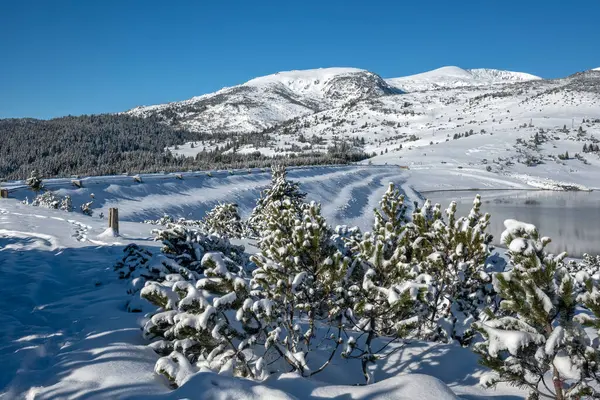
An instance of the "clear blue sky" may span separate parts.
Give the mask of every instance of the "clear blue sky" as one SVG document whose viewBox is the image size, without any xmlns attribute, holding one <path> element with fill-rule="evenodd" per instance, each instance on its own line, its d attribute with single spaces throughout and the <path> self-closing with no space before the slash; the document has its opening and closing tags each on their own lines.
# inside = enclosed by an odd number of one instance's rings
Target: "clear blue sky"
<svg viewBox="0 0 600 400">
<path fill-rule="evenodd" d="M 527 72 L 546 77 L 560 77 L 579 71 L 600 66 L 600 1 L 596 0 L 433 0 L 427 1 L 381 0 L 303 0 L 299 1 L 221 0 L 178 1 L 128 0 L 0 0 L 0 117 L 45 117 L 121 111 L 137 106 L 181 100 L 244 82 L 254 77 L 283 70 L 338 66 L 364 67 L 385 77 L 403 76 L 451 64 L 467 68 L 487 67 Z"/>
</svg>

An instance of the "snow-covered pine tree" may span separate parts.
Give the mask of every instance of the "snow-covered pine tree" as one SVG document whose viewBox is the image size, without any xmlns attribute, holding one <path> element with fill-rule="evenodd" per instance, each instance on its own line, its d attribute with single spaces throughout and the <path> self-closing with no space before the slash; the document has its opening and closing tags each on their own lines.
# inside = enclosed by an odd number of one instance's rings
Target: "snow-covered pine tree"
<svg viewBox="0 0 600 400">
<path fill-rule="evenodd" d="M 342 254 L 350 256 L 353 252 L 352 247 L 354 245 L 362 238 L 362 233 L 358 227 L 349 227 L 346 225 L 339 225 L 335 227 L 334 232 L 332 236 L 333 241 Z"/>
<path fill-rule="evenodd" d="M 122 259 L 115 264 L 114 269 L 118 274 L 120 279 L 127 279 L 132 280 L 140 276 L 144 276 L 148 280 L 160 280 L 160 276 L 158 273 L 153 275 L 147 265 L 152 258 L 154 254 L 147 249 L 142 247 L 134 243 L 130 243 L 123 250 L 124 255 Z M 136 291 L 137 291 L 143 287 L 144 280 L 141 285 Z"/>
<path fill-rule="evenodd" d="M 203 255 L 201 263 L 205 276 L 195 282 L 178 274 L 168 274 L 163 282 L 148 281 L 140 292 L 141 296 L 160 308 L 145 324 L 143 330 L 147 338 L 160 338 L 150 345 L 158 353 L 164 355 L 156 364 L 155 371 L 163 375 L 175 386 L 180 385 L 182 376 L 203 367 L 222 373 L 254 378 L 258 376 L 256 364 L 258 360 L 247 350 L 256 343 L 258 331 L 251 321 L 245 324 L 235 319 L 250 302 L 248 283 L 238 275 L 244 266 L 237 266 L 237 272 L 230 272 L 231 265 L 226 265 L 222 253 L 210 252 Z"/>
<path fill-rule="evenodd" d="M 222 203 L 217 205 L 211 210 L 210 210 L 202 221 L 205 228 L 209 233 L 232 238 L 240 238 L 244 231 L 244 227 L 238 211 L 238 205 L 234 203 Z"/>
<path fill-rule="evenodd" d="M 502 242 L 507 245 L 511 270 L 495 274 L 493 278 L 495 288 L 501 300 L 500 309 L 496 314 L 490 313 L 490 320 L 474 323 L 475 328 L 484 336 L 485 341 L 474 345 L 474 351 L 480 355 L 482 364 L 493 370 L 481 380 L 486 386 L 493 386 L 500 381 L 529 390 L 529 399 L 549 398 L 558 399 L 577 399 L 594 393 L 594 389 L 588 383 L 596 373 L 597 368 L 596 353 L 581 325 L 574 317 L 577 305 L 573 279 L 563 264 L 565 253 L 556 256 L 545 251 L 545 247 L 551 239 L 540 236 L 535 226 L 512 220 L 505 220 L 506 229 L 502 235 Z"/>
<path fill-rule="evenodd" d="M 163 246 L 160 253 L 153 253 L 146 249 L 134 244 L 128 245 L 124 250 L 124 255 L 122 260 L 116 263 L 114 268 L 120 279 L 126 279 L 130 281 L 129 294 L 135 294 L 149 281 L 163 282 L 167 276 L 174 274 L 180 275 L 189 282 L 195 283 L 204 276 L 203 257 L 210 252 L 216 252 L 222 255 L 222 259 L 230 271 L 237 274 L 240 265 L 245 266 L 248 262 L 248 257 L 244 252 L 244 247 L 231 244 L 227 238 L 207 234 L 196 226 L 181 226 L 174 224 L 170 224 L 164 229 L 158 229 L 151 231 L 156 235 L 155 240 L 162 240 Z M 140 303 L 135 299 L 131 299 L 129 306 L 130 311 L 140 311 Z"/>
<path fill-rule="evenodd" d="M 62 210 L 67 212 L 71 212 L 73 209 L 72 201 L 70 196 L 68 195 L 66 195 L 61 201 L 59 207 Z"/>
<path fill-rule="evenodd" d="M 406 337 L 418 324 L 420 311 L 419 302 L 427 289 L 427 285 L 418 285 L 413 282 L 414 275 L 406 259 L 407 244 L 405 235 L 407 207 L 404 203 L 404 197 L 391 182 L 380 203 L 380 208 L 375 210 L 375 220 L 372 233 L 368 232 L 361 236 L 351 237 L 349 244 L 354 254 L 354 261 L 347 277 L 348 294 L 350 306 L 345 312 L 346 326 L 361 333 L 360 337 L 365 341 L 358 343 L 355 338 L 351 337 L 343 354 L 344 357 L 361 359 L 362 370 L 367 383 L 373 382 L 368 367 L 379 358 L 383 358 L 386 354 L 379 354 L 372 347 L 373 340 L 379 336 L 390 336 L 392 341 Z"/>
<path fill-rule="evenodd" d="M 131 280 L 129 292 L 140 296 L 159 308 L 156 312 L 149 315 L 143 326 L 144 336 L 155 340 L 150 346 L 163 357 L 156 364 L 155 371 L 167 377 L 174 386 L 178 386 L 191 374 L 202 368 L 209 368 L 218 372 L 257 378 L 261 377 L 264 365 L 255 354 L 253 350 L 260 335 L 260 343 L 265 343 L 266 337 L 260 329 L 249 306 L 255 302 L 250 298 L 246 270 L 248 259 L 242 246 L 234 246 L 225 238 L 208 234 L 197 227 L 169 224 L 165 229 L 153 231 L 164 245 L 160 254 L 155 254 L 134 244 L 126 246 L 124 259 L 115 266 L 120 278 Z M 132 300 L 128 307 L 134 311 L 141 311 L 141 307 Z"/>
<path fill-rule="evenodd" d="M 57 209 L 61 208 L 61 206 L 65 198 L 62 199 L 53 192 L 49 191 L 46 191 L 42 193 L 35 196 L 30 205 L 35 206 L 52 209 Z"/>
<path fill-rule="evenodd" d="M 167 214 L 160 218 L 156 220 L 144 220 L 145 225 L 146 224 L 157 225 L 165 226 L 169 224 L 175 223 L 175 221 L 173 217 Z"/>
<path fill-rule="evenodd" d="M 231 264 L 228 260 L 232 260 L 232 265 L 245 265 L 247 260 L 244 251 L 244 247 L 231 244 L 226 237 L 222 237 L 216 234 L 208 234 L 199 227 L 176 224 L 169 224 L 163 229 L 156 229 L 151 232 L 155 235 L 155 240 L 162 241 L 163 246 L 160 251 L 175 261 L 181 266 L 194 271 L 202 272 L 202 266 L 201 262 L 205 253 L 210 252 L 220 252 L 226 255 L 225 262 Z"/>
<path fill-rule="evenodd" d="M 265 357 L 273 363 L 280 362 L 305 376 L 311 376 L 322 371 L 329 364 L 342 342 L 342 312 L 344 308 L 343 282 L 347 272 L 350 260 L 342 255 L 331 238 L 332 232 L 321 213 L 320 205 L 315 203 L 304 204 L 299 207 L 289 197 L 268 203 L 263 211 L 266 227 L 259 242 L 261 252 L 250 259 L 259 267 L 253 273 L 251 284 L 252 292 L 260 298 L 249 307 L 267 337 Z M 322 347 L 331 354 L 325 362 L 309 366 L 308 353 Z M 334 333 L 325 335 L 319 327 L 331 325 Z"/>
<path fill-rule="evenodd" d="M 33 169 L 30 174 L 30 177 L 26 179 L 26 183 L 29 188 L 33 191 L 37 193 L 41 191 L 44 187 L 41 177 L 36 169 Z"/>
<path fill-rule="evenodd" d="M 93 212 L 92 205 L 94 201 L 92 200 L 88 202 L 82 204 L 80 208 L 82 213 L 88 216 L 92 216 L 93 214 Z"/>
<path fill-rule="evenodd" d="M 427 311 L 421 334 L 426 339 L 440 341 L 457 340 L 464 345 L 468 344 L 474 333 L 470 325 L 482 317 L 485 309 L 494 302 L 495 296 L 491 282 L 490 267 L 485 264 L 489 254 L 488 246 L 493 237 L 486 232 L 489 225 L 490 218 L 489 214 L 482 214 L 480 210 L 481 200 L 478 194 L 474 200 L 472 209 L 467 216 L 457 218 L 456 213 L 457 204 L 453 201 L 445 211 L 447 219 L 444 219 L 439 205 L 431 206 L 429 200 L 413 213 L 413 221 L 408 225 L 406 234 L 410 239 L 411 245 L 407 255 L 408 260 L 415 268 L 417 275 L 415 282 L 429 286 L 430 290 L 426 303 Z"/>
<path fill-rule="evenodd" d="M 581 293 L 589 291 L 588 283 L 591 279 L 591 283 L 596 283 L 600 282 L 600 255 L 595 256 L 585 253 L 580 261 L 570 260 L 567 264 L 567 268 L 572 277 L 575 279 L 575 289 L 577 293 Z"/>
<path fill-rule="evenodd" d="M 248 236 L 260 237 L 263 230 L 267 228 L 267 221 L 266 210 L 271 203 L 275 201 L 281 201 L 288 200 L 298 211 L 303 203 L 306 193 L 300 192 L 300 183 L 287 180 L 287 172 L 284 166 L 272 166 L 272 176 L 271 185 L 262 192 L 260 197 L 247 222 Z"/>
</svg>

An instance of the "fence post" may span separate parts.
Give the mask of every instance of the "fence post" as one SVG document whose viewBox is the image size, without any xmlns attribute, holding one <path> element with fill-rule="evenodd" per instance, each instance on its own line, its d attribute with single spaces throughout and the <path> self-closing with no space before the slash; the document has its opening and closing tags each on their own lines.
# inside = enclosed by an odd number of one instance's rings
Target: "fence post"
<svg viewBox="0 0 600 400">
<path fill-rule="evenodd" d="M 120 234 L 119 233 L 119 227 L 118 212 L 118 208 L 109 208 L 109 228 L 112 228 L 116 235 Z"/>
<path fill-rule="evenodd" d="M 2 188 L 4 189 L 0 189 L 0 198 L 8 198 L 9 196 L 8 189 L 6 189 Z"/>
</svg>

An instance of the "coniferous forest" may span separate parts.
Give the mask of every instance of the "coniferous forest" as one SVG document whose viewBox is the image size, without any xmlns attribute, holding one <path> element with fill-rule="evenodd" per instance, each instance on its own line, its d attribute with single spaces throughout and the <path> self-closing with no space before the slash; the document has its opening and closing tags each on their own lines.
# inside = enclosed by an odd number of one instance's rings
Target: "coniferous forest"
<svg viewBox="0 0 600 400">
<path fill-rule="evenodd" d="M 0 119 L 0 179 L 23 179 L 29 176 L 30 171 L 35 169 L 44 177 L 67 177 L 73 175 L 105 175 L 127 173 L 141 173 L 197 169 L 263 167 L 270 166 L 273 162 L 284 165 L 309 165 L 342 164 L 368 157 L 360 152 L 332 149 L 326 153 L 304 153 L 300 156 L 280 157 L 267 157 L 259 153 L 239 154 L 232 152 L 224 153 L 241 141 L 248 143 L 269 140 L 264 134 L 237 136 L 232 134 L 218 133 L 206 134 L 173 128 L 160 122 L 156 117 L 141 118 L 122 114 L 103 114 L 99 115 L 70 116 L 48 120 L 26 119 Z M 216 139 L 223 143 L 223 147 L 200 153 L 195 157 L 175 156 L 165 148 L 191 141 Z"/>
</svg>

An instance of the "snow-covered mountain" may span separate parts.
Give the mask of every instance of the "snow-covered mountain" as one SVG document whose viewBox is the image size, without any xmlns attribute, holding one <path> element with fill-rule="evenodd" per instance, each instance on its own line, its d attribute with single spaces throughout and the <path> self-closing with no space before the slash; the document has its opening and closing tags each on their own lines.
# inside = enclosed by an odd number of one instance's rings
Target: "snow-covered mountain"
<svg viewBox="0 0 600 400">
<path fill-rule="evenodd" d="M 290 119 L 342 105 L 347 102 L 372 98 L 400 92 L 374 73 L 354 68 L 326 68 L 320 69 L 282 72 L 253 79 L 242 85 L 226 88 L 214 93 L 197 97 L 184 101 L 152 106 L 134 108 L 127 113 L 144 117 L 152 115 L 157 116 L 172 125 L 184 127 L 198 132 L 247 133 L 259 131 Z"/>
<path fill-rule="evenodd" d="M 525 73 L 486 69 L 467 70 L 456 67 L 446 67 L 412 76 L 385 80 L 370 71 L 347 68 L 334 68 L 284 72 L 254 79 L 244 84 L 181 102 L 133 109 L 129 113 L 142 116 L 155 115 L 166 123 L 204 133 L 227 133 L 227 138 L 202 139 L 170 148 L 173 153 L 190 156 L 236 141 L 235 151 L 242 154 L 258 152 L 270 156 L 326 151 L 343 141 L 365 152 L 378 154 L 371 162 L 391 163 L 427 169 L 430 178 L 433 169 L 469 166 L 485 173 L 500 174 L 505 182 L 509 177 L 544 187 L 552 187 L 557 182 L 577 183 L 580 187 L 598 187 L 594 180 L 600 167 L 600 152 L 583 152 L 583 145 L 600 145 L 600 70 L 589 70 L 559 79 L 547 80 Z M 261 132 L 260 143 L 250 139 L 255 132 Z M 579 158 L 563 160 L 565 151 Z"/>
<path fill-rule="evenodd" d="M 530 74 L 490 69 L 477 69 L 467 70 L 456 67 L 444 67 L 439 69 L 411 76 L 384 80 L 377 74 L 364 70 L 353 68 L 328 68 L 282 72 L 253 79 L 243 84 L 222 89 L 217 92 L 196 97 L 183 101 L 151 106 L 141 106 L 128 111 L 132 115 L 145 117 L 153 115 L 171 125 L 205 133 L 248 133 L 260 131 L 291 119 L 342 106 L 343 104 L 407 92 L 447 88 L 474 86 L 487 86 L 504 83 L 520 82 L 541 79 Z"/>
<path fill-rule="evenodd" d="M 453 66 L 448 66 L 414 75 L 403 77 L 386 79 L 389 84 L 402 90 L 410 92 L 416 91 L 431 90 L 443 88 L 452 88 L 470 86 L 487 86 L 502 83 L 511 83 L 542 79 L 539 77 L 525 73 L 483 68 L 477 69 L 464 69 Z"/>
</svg>

